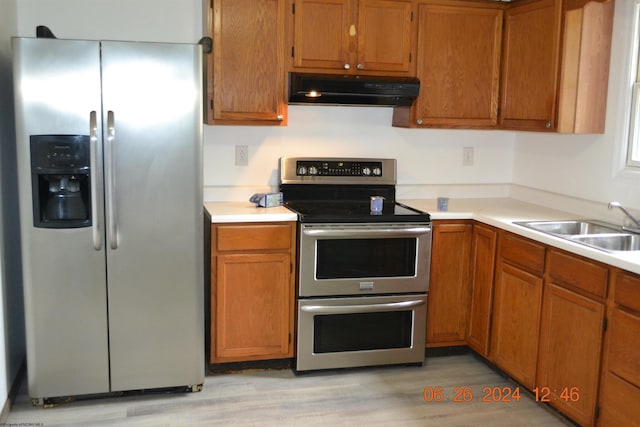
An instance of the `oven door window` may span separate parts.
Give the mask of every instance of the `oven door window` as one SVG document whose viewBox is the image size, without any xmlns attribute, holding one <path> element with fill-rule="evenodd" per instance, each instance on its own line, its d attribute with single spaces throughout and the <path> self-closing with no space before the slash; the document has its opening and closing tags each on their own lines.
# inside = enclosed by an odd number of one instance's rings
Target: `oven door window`
<svg viewBox="0 0 640 427">
<path fill-rule="evenodd" d="M 413 277 L 416 273 L 416 254 L 417 238 L 382 238 L 380 239 L 329 239 L 317 241 L 316 274 L 316 279 L 362 278 L 377 277 Z"/>
<path fill-rule="evenodd" d="M 317 354 L 339 352 L 407 348 L 411 347 L 413 316 L 412 311 L 395 311 L 391 312 L 381 312 L 327 315 L 314 315 L 314 327 L 313 352 Z"/>
</svg>

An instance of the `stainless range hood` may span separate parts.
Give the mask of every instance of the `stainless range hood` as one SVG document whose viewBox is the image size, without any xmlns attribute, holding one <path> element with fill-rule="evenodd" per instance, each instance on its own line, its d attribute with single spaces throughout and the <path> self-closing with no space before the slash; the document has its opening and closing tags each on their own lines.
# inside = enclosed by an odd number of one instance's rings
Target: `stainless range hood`
<svg viewBox="0 0 640 427">
<path fill-rule="evenodd" d="M 410 106 L 418 95 L 420 84 L 417 78 L 365 76 L 356 76 L 296 73 L 289 73 L 289 104 L 297 104 L 370 105 L 377 106 Z"/>
</svg>

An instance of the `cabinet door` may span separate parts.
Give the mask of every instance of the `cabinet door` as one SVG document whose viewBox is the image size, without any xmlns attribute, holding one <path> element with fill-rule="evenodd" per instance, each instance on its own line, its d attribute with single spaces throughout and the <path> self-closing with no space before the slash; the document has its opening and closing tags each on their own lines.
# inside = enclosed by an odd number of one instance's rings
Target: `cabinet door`
<svg viewBox="0 0 640 427">
<path fill-rule="evenodd" d="M 412 1 L 382 0 L 360 0 L 358 11 L 357 42 L 357 61 L 356 70 L 376 71 L 409 72 L 411 63 L 412 9 Z"/>
<path fill-rule="evenodd" d="M 470 347 L 482 355 L 486 357 L 489 351 L 489 337 L 493 291 L 497 234 L 495 230 L 475 224 L 473 231 L 471 261 L 470 294 L 470 305 L 467 335 L 467 342 Z"/>
<path fill-rule="evenodd" d="M 426 343 L 428 347 L 442 345 L 464 344 L 466 329 L 468 306 L 469 257 L 472 231 L 472 225 L 465 223 L 439 223 L 435 222 L 433 227 L 432 246 L 432 256 L 428 302 Z"/>
<path fill-rule="evenodd" d="M 291 334 L 292 328 L 290 315 L 293 311 L 292 303 L 293 299 L 290 273 L 291 259 L 289 253 L 272 253 L 270 254 L 238 254 L 218 255 L 216 265 L 215 308 L 215 347 L 212 352 L 211 357 L 213 363 L 224 362 L 282 358 L 292 356 Z"/>
<path fill-rule="evenodd" d="M 350 53 L 350 43 L 355 49 L 355 34 L 350 35 L 350 27 L 352 23 L 352 0 L 296 0 L 291 11 L 294 15 L 294 42 L 293 49 L 294 67 L 342 70 L 350 68 L 352 60 Z"/>
<path fill-rule="evenodd" d="M 543 282 L 542 278 L 502 261 L 497 266 L 494 296 L 492 322 L 491 351 L 491 358 L 495 364 L 529 389 L 533 387 L 535 378 L 538 343 L 538 332 Z"/>
<path fill-rule="evenodd" d="M 550 392 L 549 397 L 551 405 L 582 425 L 593 425 L 594 419 L 603 334 L 604 305 L 548 282 L 545 286 L 540 332 L 540 343 L 536 386 L 540 388 L 547 387 Z"/>
<path fill-rule="evenodd" d="M 506 11 L 503 57 L 501 120 L 505 128 L 529 130 L 554 130 L 556 126 L 555 122 L 561 10 L 561 0 L 537 0 L 518 7 L 517 3 Z"/>
<path fill-rule="evenodd" d="M 213 53 L 209 55 L 207 75 L 208 83 L 208 123 L 213 124 L 285 124 L 286 107 L 285 88 L 285 58 L 284 54 L 285 38 L 285 0 L 213 0 L 213 9 L 210 13 L 209 24 L 212 29 Z"/>
<path fill-rule="evenodd" d="M 417 74 L 421 84 L 421 94 L 416 103 L 416 119 L 418 124 L 424 126 L 463 127 L 490 127 L 497 126 L 502 26 L 502 10 L 461 6 L 420 5 L 419 13 L 418 54 Z"/>
</svg>

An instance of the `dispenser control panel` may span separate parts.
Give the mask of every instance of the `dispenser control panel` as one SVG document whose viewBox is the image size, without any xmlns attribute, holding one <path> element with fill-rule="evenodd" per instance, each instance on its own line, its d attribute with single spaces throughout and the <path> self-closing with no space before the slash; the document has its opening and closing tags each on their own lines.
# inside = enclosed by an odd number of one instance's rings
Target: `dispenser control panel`
<svg viewBox="0 0 640 427">
<path fill-rule="evenodd" d="M 31 135 L 31 157 L 32 169 L 35 171 L 56 173 L 63 170 L 68 171 L 82 172 L 90 169 L 90 156 L 89 135 Z"/>
</svg>

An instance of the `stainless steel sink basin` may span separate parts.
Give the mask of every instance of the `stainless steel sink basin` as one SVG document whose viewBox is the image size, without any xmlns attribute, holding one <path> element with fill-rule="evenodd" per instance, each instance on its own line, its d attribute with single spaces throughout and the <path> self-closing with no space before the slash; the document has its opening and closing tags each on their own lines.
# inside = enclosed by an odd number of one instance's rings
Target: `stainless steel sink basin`
<svg viewBox="0 0 640 427">
<path fill-rule="evenodd" d="M 617 233 L 622 232 L 621 228 L 614 225 L 592 220 L 565 220 L 561 221 L 539 221 L 519 222 L 515 223 L 535 230 L 556 235 L 585 235 L 609 233 Z"/>
<path fill-rule="evenodd" d="M 601 249 L 612 251 L 633 251 L 640 250 L 640 235 L 630 234 L 609 234 L 607 235 L 573 236 L 571 240 Z"/>
<path fill-rule="evenodd" d="M 515 224 L 589 246 L 595 248 L 611 252 L 622 251 L 635 251 L 640 250 L 640 234 L 635 234 L 624 231 L 622 227 L 594 220 L 561 220 L 559 221 L 539 221 L 517 222 Z"/>
</svg>

